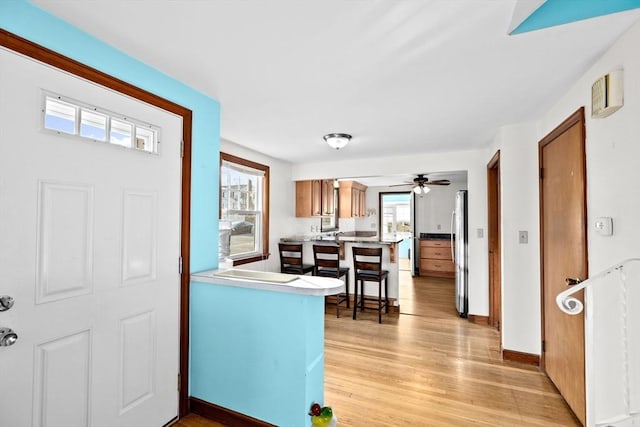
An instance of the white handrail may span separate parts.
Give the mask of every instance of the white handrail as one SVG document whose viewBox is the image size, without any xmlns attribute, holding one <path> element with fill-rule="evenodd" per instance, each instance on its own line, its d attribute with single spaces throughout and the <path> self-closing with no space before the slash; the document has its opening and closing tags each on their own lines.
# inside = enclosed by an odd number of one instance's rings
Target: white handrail
<svg viewBox="0 0 640 427">
<path fill-rule="evenodd" d="M 615 271 L 617 271 L 624 267 L 628 263 L 636 261 L 640 261 L 640 258 L 629 258 L 612 266 L 590 278 L 579 283 L 560 293 L 556 297 L 556 303 L 561 310 L 567 314 L 572 315 L 576 315 L 583 311 L 584 306 L 583 303 L 574 297 L 570 296 L 581 290 L 596 283 L 598 278 L 599 279 L 606 276 Z"/>
</svg>

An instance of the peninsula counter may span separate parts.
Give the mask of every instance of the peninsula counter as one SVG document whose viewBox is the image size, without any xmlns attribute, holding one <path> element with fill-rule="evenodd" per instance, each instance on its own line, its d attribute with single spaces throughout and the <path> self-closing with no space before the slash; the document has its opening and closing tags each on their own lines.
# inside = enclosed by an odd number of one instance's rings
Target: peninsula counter
<svg viewBox="0 0 640 427">
<path fill-rule="evenodd" d="M 306 276 L 295 276 L 235 269 L 205 271 L 191 275 L 190 395 L 201 410 L 230 411 L 283 427 L 309 427 L 311 423 L 308 411 L 313 402 L 324 403 L 324 296 L 344 292 L 344 283 L 337 279 Z"/>
</svg>

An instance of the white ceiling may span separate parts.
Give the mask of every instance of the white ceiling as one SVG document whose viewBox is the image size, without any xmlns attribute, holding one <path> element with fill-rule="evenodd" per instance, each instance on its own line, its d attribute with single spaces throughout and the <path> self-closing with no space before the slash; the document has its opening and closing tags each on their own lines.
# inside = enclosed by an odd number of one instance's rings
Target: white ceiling
<svg viewBox="0 0 640 427">
<path fill-rule="evenodd" d="M 102 0 L 84 1 L 62 0 L 34 0 L 34 3 L 113 46 L 218 100 L 221 105 L 221 136 L 226 139 L 280 159 L 297 162 L 388 156 L 424 152 L 463 150 L 487 146 L 501 125 L 537 120 L 559 97 L 640 15 L 639 9 L 514 36 L 507 35 L 516 0 L 333 0 L 311 1 L 287 0 Z M 329 148 L 322 139 L 324 133 L 345 132 L 353 135 L 352 143 L 338 152 Z"/>
</svg>

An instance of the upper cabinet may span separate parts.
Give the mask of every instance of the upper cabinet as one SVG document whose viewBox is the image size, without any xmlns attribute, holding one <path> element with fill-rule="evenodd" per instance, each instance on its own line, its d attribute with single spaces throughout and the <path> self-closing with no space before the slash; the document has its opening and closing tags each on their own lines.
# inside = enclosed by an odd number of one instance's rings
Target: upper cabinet
<svg viewBox="0 0 640 427">
<path fill-rule="evenodd" d="M 366 216 L 366 186 L 355 181 L 340 181 L 339 186 L 339 218 L 357 218 Z"/>
<path fill-rule="evenodd" d="M 307 180 L 303 181 L 296 181 L 296 217 L 309 217 L 333 215 L 335 212 L 334 191 L 333 180 Z"/>
</svg>

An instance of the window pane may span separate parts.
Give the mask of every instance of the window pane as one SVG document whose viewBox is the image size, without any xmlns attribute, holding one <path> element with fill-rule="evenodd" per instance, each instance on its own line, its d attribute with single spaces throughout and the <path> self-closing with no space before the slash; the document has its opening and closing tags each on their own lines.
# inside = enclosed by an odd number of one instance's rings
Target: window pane
<svg viewBox="0 0 640 427">
<path fill-rule="evenodd" d="M 237 261 L 252 259 L 259 256 L 268 256 L 265 245 L 268 240 L 268 236 L 262 236 L 268 230 L 268 226 L 264 224 L 265 218 L 269 213 L 262 213 L 264 192 L 268 185 L 268 178 L 269 168 L 266 166 L 236 158 L 221 152 L 220 185 L 220 195 L 221 219 L 230 221 L 231 225 L 230 238 L 230 256 Z"/>
<path fill-rule="evenodd" d="M 44 125 L 46 129 L 72 134 L 76 134 L 76 109 L 73 105 L 48 97 L 47 96 L 45 103 L 45 118 Z"/>
<path fill-rule="evenodd" d="M 254 252 L 258 251 L 257 236 L 256 232 L 259 227 L 255 227 L 258 222 L 258 215 L 254 214 L 247 214 L 241 215 L 237 214 L 233 214 L 224 219 L 231 220 L 230 254 L 231 256 Z"/>
<path fill-rule="evenodd" d="M 141 150 L 149 152 L 155 152 L 155 131 L 148 129 L 136 127 L 135 148 Z"/>
<path fill-rule="evenodd" d="M 129 123 L 114 119 L 111 120 L 110 139 L 110 143 L 123 146 L 131 149 L 131 143 L 133 130 L 133 126 Z"/>
<path fill-rule="evenodd" d="M 81 112 L 81 120 L 80 135 L 84 137 L 102 141 L 106 141 L 106 128 L 107 118 L 105 115 L 82 109 Z"/>
</svg>

